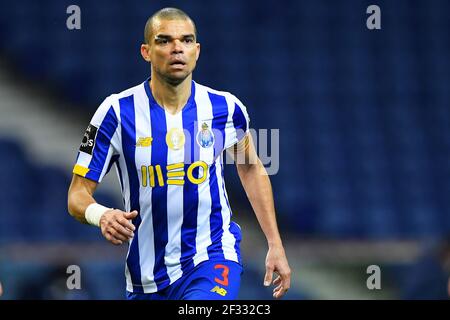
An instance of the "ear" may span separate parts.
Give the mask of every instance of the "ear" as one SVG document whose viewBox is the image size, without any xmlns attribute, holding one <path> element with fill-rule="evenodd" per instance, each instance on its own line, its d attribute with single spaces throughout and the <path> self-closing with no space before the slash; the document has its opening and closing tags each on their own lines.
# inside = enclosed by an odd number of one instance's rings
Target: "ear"
<svg viewBox="0 0 450 320">
<path fill-rule="evenodd" d="M 144 60 L 150 63 L 151 61 L 150 57 L 149 50 L 150 49 L 148 44 L 142 44 L 141 47 L 141 54 Z"/>
<path fill-rule="evenodd" d="M 200 43 L 196 43 L 196 50 L 197 48 L 196 52 L 197 50 L 196 55 L 196 61 L 198 60 L 200 53 Z"/>
</svg>

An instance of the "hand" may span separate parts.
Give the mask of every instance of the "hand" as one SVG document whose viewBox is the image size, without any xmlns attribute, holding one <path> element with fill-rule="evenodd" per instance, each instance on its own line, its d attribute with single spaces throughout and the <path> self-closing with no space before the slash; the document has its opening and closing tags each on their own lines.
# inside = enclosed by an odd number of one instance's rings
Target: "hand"
<svg viewBox="0 0 450 320">
<path fill-rule="evenodd" d="M 100 217 L 100 226 L 102 234 L 107 240 L 116 245 L 120 245 L 124 242 L 134 237 L 134 233 L 135 227 L 130 221 L 137 216 L 138 212 L 135 210 L 131 212 L 126 212 L 116 209 L 107 211 Z"/>
<path fill-rule="evenodd" d="M 266 258 L 266 271 L 264 281 L 264 286 L 269 286 L 272 282 L 274 272 L 278 274 L 278 277 L 273 281 L 273 285 L 277 286 L 273 289 L 273 297 L 277 299 L 281 298 L 288 290 L 290 287 L 291 270 L 290 270 L 283 246 L 281 245 L 270 246 Z"/>
</svg>

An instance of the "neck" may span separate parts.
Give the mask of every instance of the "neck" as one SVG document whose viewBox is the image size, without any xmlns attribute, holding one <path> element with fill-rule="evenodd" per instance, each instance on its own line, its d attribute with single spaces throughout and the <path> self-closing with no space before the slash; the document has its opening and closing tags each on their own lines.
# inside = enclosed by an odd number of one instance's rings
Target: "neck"
<svg viewBox="0 0 450 320">
<path fill-rule="evenodd" d="M 191 93 L 192 80 L 192 75 L 190 75 L 180 83 L 176 85 L 171 84 L 165 81 L 158 76 L 155 71 L 152 75 L 150 82 L 150 86 L 153 96 L 158 104 L 166 109 L 169 113 L 174 114 L 181 110 L 184 106 L 189 98 Z"/>
</svg>

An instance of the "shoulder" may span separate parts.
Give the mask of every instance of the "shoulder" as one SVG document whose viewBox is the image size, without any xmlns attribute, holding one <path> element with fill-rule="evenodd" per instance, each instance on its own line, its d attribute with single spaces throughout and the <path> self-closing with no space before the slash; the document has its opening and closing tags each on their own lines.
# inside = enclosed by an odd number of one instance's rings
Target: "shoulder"
<svg viewBox="0 0 450 320">
<path fill-rule="evenodd" d="M 118 93 L 114 94 L 113 93 L 114 98 L 118 100 L 132 96 L 139 96 L 146 95 L 145 88 L 144 86 L 145 82 L 144 82 L 124 90 Z"/>
<path fill-rule="evenodd" d="M 212 95 L 221 96 L 225 98 L 228 102 L 242 109 L 246 109 L 245 105 L 243 104 L 239 98 L 232 93 L 227 91 L 223 91 L 214 89 L 210 87 L 194 82 L 195 84 L 196 92 L 196 96 L 203 95 Z"/>
<path fill-rule="evenodd" d="M 231 92 L 218 90 L 212 88 L 195 82 L 196 92 L 196 94 L 205 94 L 216 95 L 221 96 L 234 102 L 239 102 L 239 104 L 242 104 L 238 98 L 233 94 Z"/>
<path fill-rule="evenodd" d="M 131 98 L 136 99 L 136 96 L 140 97 L 146 94 L 145 91 L 144 84 L 142 83 L 140 84 L 129 88 L 117 93 L 113 93 L 106 97 L 103 101 L 98 107 L 97 112 L 102 113 L 106 113 L 112 108 L 116 114 L 120 113 L 120 101 L 123 99 L 127 99 Z"/>
<path fill-rule="evenodd" d="M 147 94 L 145 92 L 144 84 L 142 83 L 140 84 L 129 88 L 117 93 L 114 93 L 105 98 L 104 102 L 106 102 L 110 104 L 114 104 L 119 102 L 121 99 L 130 97 L 132 96 L 143 95 Z"/>
</svg>

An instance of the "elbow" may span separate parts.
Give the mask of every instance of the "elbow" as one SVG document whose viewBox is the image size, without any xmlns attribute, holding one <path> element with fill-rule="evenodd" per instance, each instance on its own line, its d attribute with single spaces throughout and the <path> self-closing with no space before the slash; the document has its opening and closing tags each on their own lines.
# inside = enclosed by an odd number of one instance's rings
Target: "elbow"
<svg viewBox="0 0 450 320">
<path fill-rule="evenodd" d="M 73 217 L 74 216 L 73 209 L 70 198 L 70 194 L 68 197 L 67 206 L 67 210 L 69 214 Z"/>
<path fill-rule="evenodd" d="M 237 169 L 237 172 L 240 178 L 244 178 L 251 172 L 252 166 L 251 164 L 238 164 L 236 165 Z"/>
<path fill-rule="evenodd" d="M 267 172 L 263 164 L 259 160 L 255 163 L 239 164 L 237 166 L 237 170 L 238 174 L 242 181 L 243 180 L 250 180 L 254 181 L 254 179 L 259 179 L 260 176 L 264 176 L 267 177 Z"/>
<path fill-rule="evenodd" d="M 236 164 L 238 174 L 241 176 L 242 175 L 246 175 L 252 172 L 258 172 L 260 169 L 262 165 L 260 161 L 257 161 L 253 163 L 246 163 Z"/>
<path fill-rule="evenodd" d="M 76 211 L 75 207 L 75 203 L 73 199 L 73 195 L 72 192 L 69 191 L 68 193 L 67 206 L 67 210 L 70 215 L 70 216 L 74 217 L 76 216 L 75 211 Z"/>
</svg>

